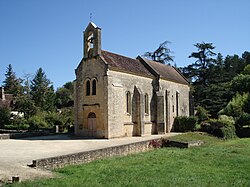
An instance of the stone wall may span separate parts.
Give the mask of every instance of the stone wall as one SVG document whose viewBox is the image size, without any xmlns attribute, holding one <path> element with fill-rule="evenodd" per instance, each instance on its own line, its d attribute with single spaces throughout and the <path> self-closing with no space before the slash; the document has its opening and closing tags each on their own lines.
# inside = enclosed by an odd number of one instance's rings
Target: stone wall
<svg viewBox="0 0 250 187">
<path fill-rule="evenodd" d="M 69 165 L 74 165 L 78 164 L 87 163 L 95 160 L 102 159 L 110 157 L 119 156 L 125 156 L 131 154 L 148 151 L 149 150 L 153 149 L 153 147 L 149 143 L 153 140 L 148 140 L 146 141 L 138 142 L 134 143 L 116 146 L 100 149 L 77 153 L 60 156 L 53 157 L 41 159 L 33 160 L 31 167 L 35 167 L 39 168 L 50 169 L 60 168 Z M 158 138 L 154 140 L 160 140 L 160 138 Z"/>
<path fill-rule="evenodd" d="M 189 116 L 189 95 L 190 89 L 188 85 L 180 84 L 169 81 L 162 79 L 160 79 L 160 89 L 159 93 L 164 97 L 163 104 L 164 102 L 164 110 L 160 110 L 162 116 L 164 116 L 164 122 L 166 125 L 167 132 L 170 132 L 172 128 L 173 123 L 176 116 Z M 176 102 L 177 98 L 177 93 L 178 95 L 178 107 Z M 177 111 L 178 109 L 178 113 L 177 115 Z"/>
<path fill-rule="evenodd" d="M 75 107 L 75 134 L 78 136 L 84 136 L 89 137 L 93 136 L 99 138 L 108 138 L 107 111 L 107 85 L 105 65 L 103 61 L 98 57 L 94 58 L 86 59 L 83 59 L 76 71 L 76 77 L 74 89 L 75 95 L 74 99 Z M 89 131 L 88 122 L 88 115 L 93 112 L 96 116 L 96 127 Z M 87 80 L 91 82 L 90 91 L 90 95 L 86 95 L 86 84 Z M 94 96 L 92 93 L 92 80 L 96 80 L 96 93 Z"/>
<path fill-rule="evenodd" d="M 42 131 L 40 132 L 33 132 L 17 133 L 12 133 L 0 134 L 0 139 L 18 139 L 30 137 L 41 136 L 45 136 L 50 134 L 50 132 L 48 131 Z"/>
<path fill-rule="evenodd" d="M 135 133 L 139 130 L 135 127 L 138 122 L 134 119 L 136 115 L 135 114 L 136 108 L 135 104 L 136 90 L 137 88 L 137 94 L 140 105 L 140 121 L 149 123 L 155 120 L 155 111 L 153 97 L 153 88 L 152 84 L 154 79 L 151 77 L 145 77 L 112 70 L 108 70 L 108 101 L 109 99 L 108 108 L 108 115 L 110 138 L 118 137 L 138 135 L 143 134 L 141 135 L 146 135 L 151 134 L 152 128 L 153 128 L 151 124 L 151 129 L 149 129 L 145 132 Z M 131 113 L 127 113 L 126 108 L 126 93 L 131 93 L 130 104 L 131 102 L 130 109 Z M 149 110 L 146 115 L 144 108 L 145 108 L 145 93 L 148 97 L 148 106 Z M 150 124 L 146 127 L 150 128 Z"/>
</svg>

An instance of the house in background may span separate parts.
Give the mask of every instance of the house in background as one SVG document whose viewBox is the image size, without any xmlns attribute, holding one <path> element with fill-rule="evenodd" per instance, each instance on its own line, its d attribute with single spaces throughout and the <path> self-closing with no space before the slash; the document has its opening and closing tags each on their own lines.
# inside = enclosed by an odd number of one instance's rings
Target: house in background
<svg viewBox="0 0 250 187">
<path fill-rule="evenodd" d="M 13 94 L 5 94 L 4 89 L 4 87 L 0 87 L 0 107 L 5 107 L 12 108 L 14 104 L 14 99 Z"/>
<path fill-rule="evenodd" d="M 171 66 L 148 60 L 139 56 L 135 59 L 112 53 L 101 49 L 101 29 L 91 22 L 90 22 L 84 33 L 84 45 L 83 58 L 75 71 L 76 77 L 74 83 L 75 123 L 75 135 L 80 136 L 102 138 L 112 138 L 128 136 L 141 136 L 155 134 L 162 134 L 169 133 L 172 128 L 175 116 L 189 116 L 189 94 L 190 90 L 189 83 L 179 71 Z"/>
</svg>

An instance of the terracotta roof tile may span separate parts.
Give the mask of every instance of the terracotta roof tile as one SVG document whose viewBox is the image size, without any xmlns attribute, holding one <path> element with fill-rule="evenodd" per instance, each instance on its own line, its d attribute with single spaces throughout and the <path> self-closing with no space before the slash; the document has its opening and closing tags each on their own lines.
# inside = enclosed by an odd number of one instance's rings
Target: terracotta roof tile
<svg viewBox="0 0 250 187">
<path fill-rule="evenodd" d="M 147 76 L 153 77 L 153 76 L 150 72 L 138 59 L 134 59 L 120 55 L 105 51 L 102 50 L 101 54 L 104 59 L 108 64 L 108 66 L 112 68 L 130 73 Z"/>
<path fill-rule="evenodd" d="M 167 80 L 183 84 L 185 84 L 189 85 L 189 83 L 180 72 L 173 67 L 169 65 L 164 64 L 143 58 L 142 58 L 151 68 L 163 78 Z"/>
</svg>

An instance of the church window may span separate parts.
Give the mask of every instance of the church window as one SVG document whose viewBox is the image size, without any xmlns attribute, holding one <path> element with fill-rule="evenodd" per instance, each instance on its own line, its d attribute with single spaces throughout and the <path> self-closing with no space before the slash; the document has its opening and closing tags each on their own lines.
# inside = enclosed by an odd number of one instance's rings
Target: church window
<svg viewBox="0 0 250 187">
<path fill-rule="evenodd" d="M 92 95 L 96 95 L 96 81 L 95 78 L 92 82 Z"/>
<path fill-rule="evenodd" d="M 131 96 L 130 92 L 127 92 L 126 95 L 126 110 L 127 114 L 130 114 L 131 112 Z"/>
<path fill-rule="evenodd" d="M 179 116 L 179 92 L 176 92 L 176 116 Z"/>
<path fill-rule="evenodd" d="M 149 113 L 148 100 L 148 94 L 145 94 L 145 114 L 148 114 Z"/>
<path fill-rule="evenodd" d="M 87 80 L 86 85 L 86 96 L 89 96 L 90 94 L 90 80 Z"/>
</svg>

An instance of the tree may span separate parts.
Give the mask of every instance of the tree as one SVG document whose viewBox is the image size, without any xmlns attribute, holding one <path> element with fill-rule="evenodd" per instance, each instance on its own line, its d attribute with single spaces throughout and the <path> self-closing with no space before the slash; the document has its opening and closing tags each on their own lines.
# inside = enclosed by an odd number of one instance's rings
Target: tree
<svg viewBox="0 0 250 187">
<path fill-rule="evenodd" d="M 37 107 L 35 106 L 35 102 L 32 100 L 30 96 L 26 94 L 26 95 L 19 96 L 16 98 L 15 109 L 20 112 L 23 112 L 26 119 L 36 114 L 37 112 Z"/>
<path fill-rule="evenodd" d="M 73 95 L 74 90 L 74 86 L 72 81 L 71 83 L 70 81 L 66 83 L 62 86 L 65 88 L 69 90 L 70 90 L 70 91 Z"/>
<path fill-rule="evenodd" d="M 250 52 L 246 51 L 242 54 L 242 59 L 244 60 L 245 64 L 246 65 L 250 64 Z"/>
<path fill-rule="evenodd" d="M 16 95 L 20 95 L 22 92 L 22 87 L 21 82 L 22 84 L 22 79 L 18 79 L 15 74 L 15 72 L 13 72 L 12 66 L 10 63 L 7 68 L 7 70 L 5 76 L 6 77 L 4 81 L 3 82 L 3 87 L 5 88 L 5 92 L 9 94 L 12 94 L 16 96 Z"/>
<path fill-rule="evenodd" d="M 247 75 L 241 74 L 240 74 L 235 77 L 233 79 L 231 83 L 232 90 L 236 93 L 237 92 L 242 93 L 246 92 L 250 92 L 250 74 L 245 74 Z"/>
<path fill-rule="evenodd" d="M 70 107 L 72 107 L 74 103 L 73 98 L 73 84 L 72 82 L 68 82 L 64 84 L 63 87 L 57 89 L 56 94 L 56 104 L 57 108 Z"/>
<path fill-rule="evenodd" d="M 163 64 L 170 64 L 170 62 L 173 62 L 174 56 L 170 55 L 173 53 L 167 46 L 170 42 L 168 41 L 164 41 L 164 42 L 159 45 L 159 46 L 155 51 L 151 52 L 146 52 L 143 56 L 151 60 L 162 63 Z"/>
<path fill-rule="evenodd" d="M 4 128 L 5 126 L 10 124 L 11 122 L 10 120 L 11 116 L 10 109 L 7 107 L 0 107 L 0 128 Z"/>
<path fill-rule="evenodd" d="M 203 85 L 207 85 L 208 82 L 209 68 L 211 66 L 215 63 L 215 59 L 211 57 L 214 57 L 212 56 L 216 55 L 213 51 L 214 47 L 215 48 L 212 43 L 207 43 L 201 42 L 203 43 L 198 43 L 194 45 L 197 49 L 199 51 L 195 52 L 192 52 L 189 58 L 194 58 L 197 60 L 192 64 L 190 65 L 186 68 L 184 70 L 185 75 L 189 78 L 192 78 L 194 84 Z"/>
<path fill-rule="evenodd" d="M 32 98 L 34 101 L 36 106 L 40 108 L 41 110 L 50 111 L 54 109 L 54 100 L 55 98 L 53 86 L 51 84 L 50 80 L 46 78 L 45 72 L 41 69 L 43 68 L 39 68 L 36 73 L 34 78 L 31 82 L 31 94 Z"/>
<path fill-rule="evenodd" d="M 227 105 L 227 106 L 220 111 L 219 114 L 223 114 L 229 116 L 236 117 L 240 117 L 244 111 L 245 106 L 249 104 L 249 93 L 242 93 L 244 94 L 237 93 Z"/>
<path fill-rule="evenodd" d="M 248 64 L 248 66 L 247 64 L 242 72 L 242 74 L 246 75 L 250 75 L 250 64 Z"/>
</svg>

